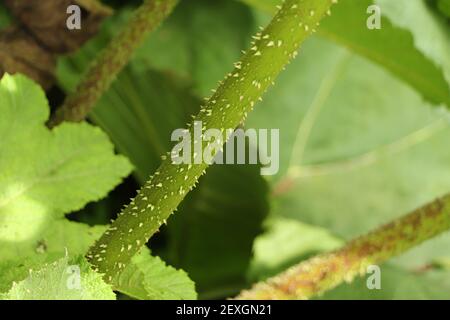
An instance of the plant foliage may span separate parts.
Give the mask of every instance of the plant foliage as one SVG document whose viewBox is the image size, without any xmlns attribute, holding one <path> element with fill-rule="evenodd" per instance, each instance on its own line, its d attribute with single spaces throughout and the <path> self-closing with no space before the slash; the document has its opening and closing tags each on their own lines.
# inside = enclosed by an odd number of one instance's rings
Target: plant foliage
<svg viewBox="0 0 450 320">
<path fill-rule="evenodd" d="M 59 57 L 55 88 L 46 91 L 33 81 L 34 74 L 7 74 L 12 39 L 2 35 L 9 26 L 20 27 L 9 12 L 0 4 L 0 134 L 0 299 L 11 299 L 171 299 L 224 298 L 235 296 L 242 290 L 320 254 L 338 249 L 356 237 L 450 192 L 450 39 L 449 0 L 341 0 L 336 4 L 331 0 L 181 0 L 170 16 L 163 0 L 156 1 L 165 13 L 151 11 L 151 1 L 146 0 L 147 10 L 154 19 L 151 26 L 133 16 L 138 7 L 132 3 L 119 3 L 92 40 L 70 55 Z M 258 165 L 213 165 L 175 166 L 170 163 L 171 133 L 194 120 L 202 120 L 208 128 L 220 128 L 225 142 L 225 128 L 280 129 L 280 169 L 275 176 L 261 177 Z M 382 290 L 368 290 L 364 276 L 327 292 L 319 299 L 446 299 L 450 288 L 449 256 L 450 236 L 447 232 L 389 261 L 382 269 Z M 88 108 L 76 110 L 78 123 L 65 122 L 50 129 L 47 123 L 64 96 L 79 98 L 77 88 L 91 68 L 92 60 L 102 72 L 96 87 L 85 83 L 80 88 L 96 88 Z M 132 26 L 138 19 L 143 30 L 150 30 L 162 23 L 153 33 L 134 42 L 130 37 L 120 38 L 120 30 L 137 31 Z M 371 30 L 366 25 L 371 4 L 381 8 L 381 29 Z M 101 59 L 114 51 L 102 52 L 112 40 L 123 55 L 112 54 L 113 71 Z M 93 221 L 93 216 L 104 224 L 90 225 L 81 221 Z M 131 54 L 138 41 L 144 43 Z M 121 52 L 120 43 L 128 44 Z"/>
</svg>

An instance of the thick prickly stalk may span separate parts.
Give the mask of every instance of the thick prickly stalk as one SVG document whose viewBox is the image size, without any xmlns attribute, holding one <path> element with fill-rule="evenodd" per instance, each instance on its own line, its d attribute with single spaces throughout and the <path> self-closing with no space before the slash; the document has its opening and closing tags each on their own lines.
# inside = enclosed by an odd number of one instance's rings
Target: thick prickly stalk
<svg viewBox="0 0 450 320">
<path fill-rule="evenodd" d="M 337 0 L 286 0 L 268 26 L 262 31 L 254 36 L 255 41 L 240 62 L 236 63 L 233 71 L 220 83 L 218 88 L 205 104 L 193 121 L 202 121 L 202 131 L 213 128 L 220 129 L 223 136 L 222 145 L 232 131 L 226 129 L 237 127 L 247 116 L 269 86 L 274 82 L 276 77 L 295 56 L 300 45 L 317 27 L 320 20 L 330 12 L 330 8 Z M 207 167 L 206 163 L 176 165 L 172 163 L 170 152 L 158 170 L 141 189 L 136 197 L 120 214 L 107 231 L 89 252 L 88 256 L 94 267 L 104 274 L 107 281 L 124 268 L 128 262 L 169 217 L 185 196 L 194 186 Z M 188 128 L 191 137 L 194 136 L 195 124 Z M 198 157 L 194 147 L 193 157 Z M 195 145 L 203 142 L 193 141 Z"/>
</svg>

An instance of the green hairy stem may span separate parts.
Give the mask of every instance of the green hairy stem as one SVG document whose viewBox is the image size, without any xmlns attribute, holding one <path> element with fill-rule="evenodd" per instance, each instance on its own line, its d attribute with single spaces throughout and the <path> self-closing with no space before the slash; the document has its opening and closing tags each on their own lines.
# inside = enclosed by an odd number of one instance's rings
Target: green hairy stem
<svg viewBox="0 0 450 320">
<path fill-rule="evenodd" d="M 441 233 L 450 229 L 450 194 L 441 198 L 418 209 L 411 213 L 349 243 L 341 249 L 312 258 L 289 269 L 283 273 L 268 280 L 257 284 L 251 289 L 241 293 L 236 299 L 264 300 L 269 299 L 307 299 L 331 289 L 335 287 L 344 281 L 351 281 L 360 274 L 365 274 L 368 266 L 381 263 Z"/>
<path fill-rule="evenodd" d="M 64 121 L 78 122 L 84 120 L 100 98 L 108 89 L 120 71 L 124 68 L 131 58 L 133 53 L 142 43 L 145 39 L 147 35 L 157 28 L 173 10 L 179 0 L 145 0 L 143 4 L 137 9 L 134 15 L 124 29 L 99 55 L 90 67 L 86 75 L 79 84 L 74 93 L 68 96 L 61 108 L 56 111 L 49 123 L 49 127 L 53 127 Z"/>
<path fill-rule="evenodd" d="M 221 131 L 223 138 L 220 145 L 230 136 L 230 128 L 235 128 L 243 121 L 263 94 L 290 60 L 296 56 L 298 47 L 315 29 L 326 14 L 330 14 L 330 7 L 338 0 L 286 0 L 268 26 L 254 37 L 255 40 L 250 49 L 235 66 L 233 70 L 218 87 L 204 105 L 193 121 L 202 121 L 202 132 L 214 128 Z M 207 167 L 207 163 L 173 165 L 170 152 L 153 176 L 145 184 L 137 195 L 90 250 L 88 256 L 94 268 L 104 274 L 105 281 L 111 281 L 127 264 L 130 260 L 175 210 L 184 197 L 194 186 Z M 188 130 L 192 134 L 195 126 L 191 125 Z"/>
</svg>

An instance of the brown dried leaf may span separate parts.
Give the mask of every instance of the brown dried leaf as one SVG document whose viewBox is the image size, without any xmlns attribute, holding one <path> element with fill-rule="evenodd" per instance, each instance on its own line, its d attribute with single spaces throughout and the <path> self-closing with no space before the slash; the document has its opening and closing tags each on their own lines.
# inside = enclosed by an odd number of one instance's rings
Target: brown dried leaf
<svg viewBox="0 0 450 320">
<path fill-rule="evenodd" d="M 11 27 L 0 32 L 0 77 L 6 72 L 11 74 L 18 73 L 23 73 L 41 84 L 45 89 L 49 89 L 55 81 L 56 55 L 74 51 L 95 35 L 103 18 L 111 14 L 112 10 L 96 0 L 43 0 L 39 1 L 3 0 L 20 25 Z M 79 5 L 82 10 L 82 30 L 69 30 L 66 25 L 68 16 L 67 7 L 74 4 Z"/>
<path fill-rule="evenodd" d="M 104 18 L 112 13 L 112 10 L 95 0 L 47 0 L 33 1 L 11 0 L 5 0 L 5 4 L 7 5 L 11 12 L 24 27 L 45 47 L 51 52 L 60 54 L 75 51 L 94 35 L 96 34 L 101 22 Z M 68 19 L 67 8 L 71 5 L 79 5 L 82 10 L 82 26 L 81 30 L 69 30 L 66 25 L 67 17 Z"/>
<path fill-rule="evenodd" d="M 12 74 L 17 73 L 21 73 L 25 74 L 39 83 L 46 89 L 50 88 L 55 81 L 54 74 L 56 63 L 56 57 L 51 53 L 41 47 L 34 38 L 20 27 L 14 26 L 0 32 L 0 77 L 6 72 Z"/>
</svg>

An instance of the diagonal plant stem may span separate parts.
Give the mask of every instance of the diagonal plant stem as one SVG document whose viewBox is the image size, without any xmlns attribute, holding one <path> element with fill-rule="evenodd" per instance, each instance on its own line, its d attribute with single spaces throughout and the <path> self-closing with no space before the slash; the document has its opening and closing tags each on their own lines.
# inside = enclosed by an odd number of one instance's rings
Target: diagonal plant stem
<svg viewBox="0 0 450 320">
<path fill-rule="evenodd" d="M 179 0 L 145 0 L 143 4 L 137 9 L 134 15 L 118 36 L 112 40 L 108 46 L 103 50 L 89 68 L 87 73 L 76 89 L 75 92 L 68 96 L 64 103 L 55 113 L 49 122 L 49 126 L 53 127 L 64 121 L 78 122 L 84 120 L 100 98 L 108 89 L 120 71 L 124 68 L 131 58 L 133 53 L 142 43 L 145 39 L 147 35 L 157 28 L 167 17 L 172 11 Z"/>
<path fill-rule="evenodd" d="M 343 282 L 351 281 L 360 274 L 364 274 L 368 266 L 381 263 L 394 256 L 401 254 L 409 249 L 450 229 L 450 193 L 418 209 L 411 213 L 377 229 L 366 235 L 351 241 L 341 249 L 312 258 L 289 269 L 283 273 L 264 282 L 256 284 L 252 289 L 242 292 L 236 299 L 307 299 L 331 289 Z"/>
<path fill-rule="evenodd" d="M 210 144 L 223 145 L 232 132 L 228 129 L 237 127 L 246 117 L 263 94 L 292 58 L 296 57 L 298 47 L 315 29 L 326 14 L 330 14 L 330 7 L 338 0 L 286 0 L 268 26 L 256 35 L 250 50 L 243 56 L 241 61 L 235 64 L 235 68 L 219 85 L 194 120 L 202 123 L 201 133 L 208 129 L 219 129 L 223 138 Z M 207 167 L 207 163 L 174 165 L 170 152 L 153 176 L 145 184 L 136 197 L 119 215 L 109 228 L 90 250 L 87 256 L 95 269 L 104 274 L 105 281 L 110 281 L 127 265 L 129 261 L 170 216 L 185 196 L 194 186 Z M 195 137 L 195 125 L 190 125 L 186 132 Z M 199 142 L 203 145 L 201 141 L 194 141 L 194 148 Z"/>
</svg>

